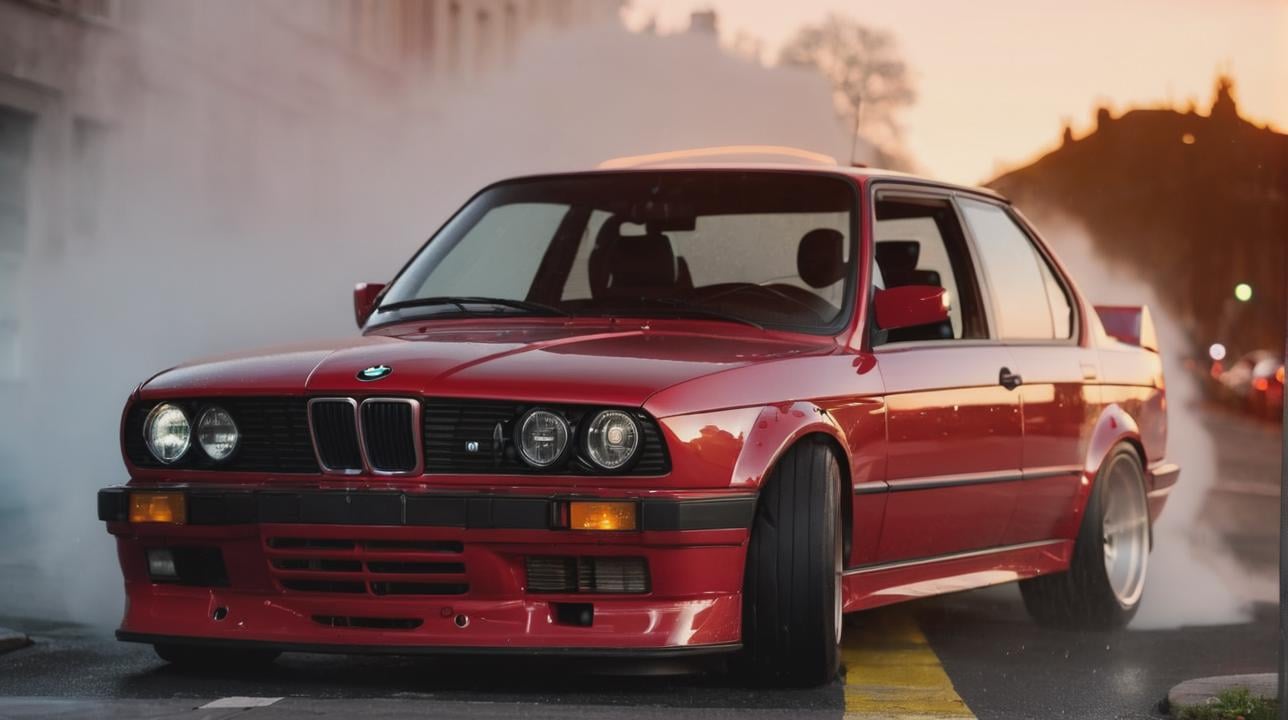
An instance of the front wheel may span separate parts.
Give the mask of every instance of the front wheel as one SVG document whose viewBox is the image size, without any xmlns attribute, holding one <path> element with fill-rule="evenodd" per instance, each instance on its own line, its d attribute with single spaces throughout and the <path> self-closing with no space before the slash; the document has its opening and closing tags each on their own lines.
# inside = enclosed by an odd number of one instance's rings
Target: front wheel
<svg viewBox="0 0 1288 720">
<path fill-rule="evenodd" d="M 747 553 L 744 586 L 743 631 L 743 663 L 756 681 L 785 686 L 816 686 L 832 681 L 839 668 L 839 644 L 841 631 L 843 550 L 839 495 L 840 471 L 836 456 L 823 441 L 807 440 L 791 448 L 776 465 L 761 492 Z"/>
<path fill-rule="evenodd" d="M 1019 583 L 1027 611 L 1039 624 L 1070 629 L 1111 629 L 1125 626 L 1137 612 L 1144 589 L 1150 544 L 1149 514 L 1140 459 L 1131 447 L 1124 444 L 1116 447 L 1102 465 L 1087 505 L 1068 571 L 1027 580 Z"/>
</svg>

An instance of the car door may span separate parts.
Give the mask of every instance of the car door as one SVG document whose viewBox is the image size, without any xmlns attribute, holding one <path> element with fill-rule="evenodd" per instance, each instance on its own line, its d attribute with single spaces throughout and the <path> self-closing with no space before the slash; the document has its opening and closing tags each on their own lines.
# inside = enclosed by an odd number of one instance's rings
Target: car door
<svg viewBox="0 0 1288 720">
<path fill-rule="evenodd" d="M 1079 346 L 1078 333 L 1080 322 L 1073 293 L 1045 251 L 1007 206 L 983 200 L 959 198 L 958 202 L 983 272 L 985 292 L 991 301 L 998 335 L 1006 346 L 1013 371 L 1022 381 L 1019 392 L 1023 422 L 1022 467 L 1023 481 L 1017 485 L 1016 506 L 1002 538 L 1002 544 L 1016 544 L 1077 535 L 1075 506 L 1083 479 L 1083 461 L 1099 403 L 1095 382 L 1099 364 L 1093 350 Z"/>
<path fill-rule="evenodd" d="M 1018 393 L 1003 384 L 1010 371 L 1007 349 L 992 339 L 978 275 L 957 213 L 947 194 L 893 187 L 876 192 L 874 235 L 875 276 L 878 286 L 933 285 L 944 287 L 950 300 L 949 321 L 940 325 L 891 331 L 873 328 L 874 353 L 886 388 L 888 448 L 886 475 L 887 504 L 875 564 L 928 560 L 1000 545 L 1014 500 L 1013 484 L 1020 479 L 1022 428 Z"/>
</svg>

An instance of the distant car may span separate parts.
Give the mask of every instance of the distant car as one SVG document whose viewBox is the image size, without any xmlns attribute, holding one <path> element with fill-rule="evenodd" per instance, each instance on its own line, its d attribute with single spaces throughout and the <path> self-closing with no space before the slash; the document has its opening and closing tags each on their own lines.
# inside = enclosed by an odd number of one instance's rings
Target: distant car
<svg viewBox="0 0 1288 720">
<path fill-rule="evenodd" d="M 1271 350 L 1256 350 L 1246 354 L 1221 372 L 1217 379 L 1229 402 L 1240 410 L 1262 417 L 1278 417 L 1281 412 L 1283 399 L 1282 358 Z"/>
<path fill-rule="evenodd" d="M 117 541 L 128 601 L 118 639 L 153 644 L 163 659 L 190 664 L 268 661 L 281 651 L 438 654 L 466 652 L 649 657 L 731 653 L 747 677 L 788 686 L 824 683 L 836 674 L 843 613 L 1001 582 L 1020 581 L 1027 608 L 1039 622 L 1079 628 L 1121 627 L 1141 603 L 1151 528 L 1180 470 L 1167 461 L 1163 371 L 1148 311 L 1141 307 L 1092 308 L 1027 221 L 995 193 L 875 170 L 818 165 L 645 163 L 635 168 L 509 179 L 477 193 L 388 284 L 359 284 L 353 297 L 361 337 L 332 344 L 285 348 L 174 367 L 142 383 L 125 405 L 120 436 L 130 483 L 98 492 L 99 515 Z"/>
<path fill-rule="evenodd" d="M 1282 419 L 1284 398 L 1284 363 L 1277 356 L 1260 360 L 1252 367 L 1248 404 L 1251 412 L 1259 417 L 1272 420 Z"/>
</svg>

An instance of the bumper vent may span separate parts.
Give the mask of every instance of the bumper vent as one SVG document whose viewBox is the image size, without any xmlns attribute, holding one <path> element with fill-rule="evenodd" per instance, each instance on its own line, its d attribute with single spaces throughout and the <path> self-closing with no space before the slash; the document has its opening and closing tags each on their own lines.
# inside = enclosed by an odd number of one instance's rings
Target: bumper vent
<svg viewBox="0 0 1288 720">
<path fill-rule="evenodd" d="M 313 620 L 317 623 L 328 627 L 382 630 L 410 630 L 415 629 L 423 625 L 423 619 L 417 618 L 389 618 L 348 616 L 314 615 Z"/>
<path fill-rule="evenodd" d="M 650 586 L 647 564 L 645 558 L 593 557 L 528 557 L 526 561 L 527 591 L 531 593 L 597 593 L 640 594 L 649 592 Z"/>
<path fill-rule="evenodd" d="M 427 595 L 463 595 L 469 588 L 461 543 L 448 541 L 411 542 L 378 540 L 284 537 L 269 537 L 264 544 L 271 573 L 285 592 L 297 592 L 384 596 Z"/>
</svg>

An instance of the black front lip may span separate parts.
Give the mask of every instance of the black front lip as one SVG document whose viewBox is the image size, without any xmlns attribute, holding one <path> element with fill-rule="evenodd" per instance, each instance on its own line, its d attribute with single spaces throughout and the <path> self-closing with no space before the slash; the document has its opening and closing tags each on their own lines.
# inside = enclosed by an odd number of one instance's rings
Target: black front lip
<svg viewBox="0 0 1288 720">
<path fill-rule="evenodd" d="M 186 525 L 217 526 L 265 523 L 284 524 L 448 527 L 470 529 L 520 529 L 561 530 L 561 505 L 571 499 L 596 499 L 584 497 L 445 492 L 406 493 L 395 491 L 351 490 L 209 489 L 186 486 L 109 487 L 98 492 L 98 518 L 104 522 L 127 522 L 129 517 L 129 491 L 184 492 L 187 511 Z M 754 516 L 756 495 L 744 493 L 720 497 L 693 499 L 644 498 L 639 501 L 639 529 L 645 531 L 748 529 Z"/>
<path fill-rule="evenodd" d="M 168 644 L 220 648 L 315 653 L 393 655 L 459 655 L 546 656 L 604 658 L 658 659 L 732 653 L 741 649 L 741 643 L 658 648 L 507 647 L 436 646 L 432 645 L 377 645 L 318 643 L 287 643 L 252 640 L 175 636 L 131 632 L 119 630 L 115 633 L 117 641 L 151 644 Z"/>
</svg>

